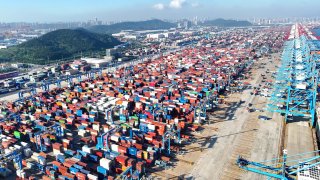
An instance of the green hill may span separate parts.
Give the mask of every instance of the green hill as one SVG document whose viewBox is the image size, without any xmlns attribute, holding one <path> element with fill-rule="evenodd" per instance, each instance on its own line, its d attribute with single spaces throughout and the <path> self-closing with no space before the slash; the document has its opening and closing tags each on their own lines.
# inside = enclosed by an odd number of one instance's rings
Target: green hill
<svg viewBox="0 0 320 180">
<path fill-rule="evenodd" d="M 232 20 L 218 19 L 214 19 L 216 20 L 211 20 L 205 21 L 202 25 L 208 26 L 212 26 L 227 27 L 238 27 L 251 26 L 252 24 L 248 21 L 242 21 Z"/>
<path fill-rule="evenodd" d="M 5 61 L 11 60 L 30 63 L 43 64 L 48 61 L 55 61 L 66 58 L 71 58 L 80 55 L 81 53 L 96 52 L 102 51 L 107 48 L 111 48 L 121 43 L 116 39 L 108 35 L 104 35 L 93 33 L 83 29 L 69 30 L 71 29 L 62 29 L 60 30 L 52 31 L 38 38 L 28 41 L 17 46 L 11 47 L 7 49 L 0 50 L 0 60 Z"/>
<path fill-rule="evenodd" d="M 92 26 L 87 28 L 88 30 L 93 32 L 107 34 L 117 33 L 123 30 L 137 30 L 135 31 L 144 30 L 151 30 L 164 29 L 168 29 L 176 27 L 177 26 L 173 23 L 171 23 L 156 19 L 152 20 L 143 21 L 133 22 L 126 22 L 118 23 L 110 25 L 100 25 Z"/>
</svg>

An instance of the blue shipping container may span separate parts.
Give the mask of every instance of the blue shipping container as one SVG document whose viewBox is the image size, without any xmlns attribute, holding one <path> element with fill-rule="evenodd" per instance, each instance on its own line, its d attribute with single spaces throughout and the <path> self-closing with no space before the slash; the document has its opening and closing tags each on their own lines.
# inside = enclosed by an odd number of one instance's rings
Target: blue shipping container
<svg viewBox="0 0 320 180">
<path fill-rule="evenodd" d="M 82 110 L 77 110 L 76 114 L 78 115 L 76 116 L 82 116 Z"/>
<path fill-rule="evenodd" d="M 81 170 L 82 168 L 83 170 L 83 167 L 77 164 L 72 165 L 76 168 Z"/>
<path fill-rule="evenodd" d="M 129 154 L 133 156 L 136 156 L 137 154 L 137 149 L 133 147 L 129 147 L 131 148 L 128 148 Z"/>
<path fill-rule="evenodd" d="M 89 175 L 90 171 L 83 169 L 82 169 L 79 171 L 87 175 L 88 173 Z"/>
<path fill-rule="evenodd" d="M 72 167 L 69 168 L 70 172 L 70 173 L 75 174 L 80 171 L 79 170 L 79 169 Z"/>
<path fill-rule="evenodd" d="M 99 156 L 93 155 L 90 154 L 89 156 L 92 161 L 97 162 L 98 161 L 98 157 Z"/>
<path fill-rule="evenodd" d="M 106 169 L 101 166 L 97 166 L 97 172 L 103 174 L 103 175 L 107 175 L 108 172 L 107 169 Z"/>
</svg>

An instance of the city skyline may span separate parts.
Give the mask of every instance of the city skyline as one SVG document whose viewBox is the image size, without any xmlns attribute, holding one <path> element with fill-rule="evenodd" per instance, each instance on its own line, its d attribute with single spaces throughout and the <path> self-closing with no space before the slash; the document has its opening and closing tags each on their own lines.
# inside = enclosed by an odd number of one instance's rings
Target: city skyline
<svg viewBox="0 0 320 180">
<path fill-rule="evenodd" d="M 258 18 L 310 17 L 317 17 L 317 13 L 316 0 L 284 0 L 280 2 L 275 0 L 264 1 L 260 0 L 247 0 L 244 2 L 240 0 L 229 0 L 226 2 L 219 0 L 136 0 L 132 1 L 128 0 L 115 1 L 109 0 L 96 0 L 92 1 L 82 0 L 70 0 L 66 1 L 62 0 L 51 1 L 45 0 L 32 0 L 26 1 L 13 0 L 1 2 L 0 22 L 60 22 L 83 21 L 97 18 L 103 21 L 136 21 L 156 18 L 159 19 L 169 19 L 171 20 L 185 18 L 191 18 L 196 16 L 200 19 L 206 18 L 210 19 L 219 18 L 239 19 Z"/>
</svg>

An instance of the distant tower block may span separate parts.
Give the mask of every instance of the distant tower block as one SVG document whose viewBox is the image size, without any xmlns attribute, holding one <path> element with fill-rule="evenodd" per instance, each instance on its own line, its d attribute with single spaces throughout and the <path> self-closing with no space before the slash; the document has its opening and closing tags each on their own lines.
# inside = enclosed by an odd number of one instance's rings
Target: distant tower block
<svg viewBox="0 0 320 180">
<path fill-rule="evenodd" d="M 111 50 L 110 49 L 106 49 L 106 56 L 109 57 L 111 56 Z"/>
</svg>

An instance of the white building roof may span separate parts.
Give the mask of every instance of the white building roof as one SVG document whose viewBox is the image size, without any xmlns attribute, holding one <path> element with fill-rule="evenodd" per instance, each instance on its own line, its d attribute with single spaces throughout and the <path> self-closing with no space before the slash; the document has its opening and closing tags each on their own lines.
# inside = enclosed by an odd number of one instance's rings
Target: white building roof
<svg viewBox="0 0 320 180">
<path fill-rule="evenodd" d="M 94 58 L 81 58 L 81 60 L 85 60 L 88 64 L 100 64 L 110 62 L 110 59 L 106 59 Z"/>
</svg>

